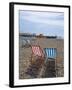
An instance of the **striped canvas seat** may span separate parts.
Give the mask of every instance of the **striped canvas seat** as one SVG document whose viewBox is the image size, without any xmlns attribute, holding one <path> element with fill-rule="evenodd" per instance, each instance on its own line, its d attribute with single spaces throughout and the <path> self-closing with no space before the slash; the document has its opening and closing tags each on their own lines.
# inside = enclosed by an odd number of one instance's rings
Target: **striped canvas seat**
<svg viewBox="0 0 72 90">
<path fill-rule="evenodd" d="M 48 58 L 52 58 L 55 59 L 56 58 L 56 54 L 57 52 L 56 48 L 45 48 L 44 50 L 46 54 L 47 59 Z"/>
<path fill-rule="evenodd" d="M 45 57 L 44 56 L 42 49 L 41 50 L 40 46 L 34 45 L 32 47 L 32 51 L 35 56 Z"/>
</svg>

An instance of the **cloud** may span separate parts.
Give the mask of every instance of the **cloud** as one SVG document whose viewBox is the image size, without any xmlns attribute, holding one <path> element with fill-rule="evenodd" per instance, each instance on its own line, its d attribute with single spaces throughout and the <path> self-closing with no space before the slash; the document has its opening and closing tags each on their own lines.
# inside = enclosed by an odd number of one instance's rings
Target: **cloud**
<svg viewBox="0 0 72 90">
<path fill-rule="evenodd" d="M 20 11 L 20 13 L 22 16 L 26 16 L 24 15 L 29 16 L 36 16 L 41 17 L 52 18 L 55 17 L 53 18 L 57 17 L 56 18 L 64 14 L 61 12 L 45 12 L 33 11 Z"/>
<path fill-rule="evenodd" d="M 64 15 L 65 14 L 61 13 L 56 12 L 58 13 L 54 12 L 40 12 L 26 11 L 20 11 L 20 19 L 22 20 L 26 20 L 34 23 L 38 23 L 50 25 L 54 26 L 52 25 L 57 26 L 63 26 L 64 24 Z"/>
</svg>

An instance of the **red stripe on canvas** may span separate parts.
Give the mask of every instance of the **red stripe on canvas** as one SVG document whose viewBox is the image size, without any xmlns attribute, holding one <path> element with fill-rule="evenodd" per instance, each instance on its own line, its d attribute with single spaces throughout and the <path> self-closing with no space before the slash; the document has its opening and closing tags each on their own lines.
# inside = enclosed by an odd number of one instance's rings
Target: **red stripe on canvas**
<svg viewBox="0 0 72 90">
<path fill-rule="evenodd" d="M 32 50 L 34 55 L 42 56 L 43 57 L 44 56 L 42 51 L 39 46 L 32 46 Z"/>
</svg>

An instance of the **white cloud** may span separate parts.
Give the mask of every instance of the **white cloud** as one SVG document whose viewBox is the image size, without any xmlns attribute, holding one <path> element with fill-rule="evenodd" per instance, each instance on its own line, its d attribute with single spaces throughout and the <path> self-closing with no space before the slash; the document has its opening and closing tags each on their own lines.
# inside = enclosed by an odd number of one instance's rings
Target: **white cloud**
<svg viewBox="0 0 72 90">
<path fill-rule="evenodd" d="M 39 12 L 25 11 L 21 11 L 20 14 L 20 18 L 21 20 L 25 20 L 36 23 L 40 23 L 49 25 L 62 26 L 64 25 L 64 23 L 63 19 L 59 19 L 62 17 L 63 17 L 63 13 L 59 13 L 49 12 Z"/>
</svg>

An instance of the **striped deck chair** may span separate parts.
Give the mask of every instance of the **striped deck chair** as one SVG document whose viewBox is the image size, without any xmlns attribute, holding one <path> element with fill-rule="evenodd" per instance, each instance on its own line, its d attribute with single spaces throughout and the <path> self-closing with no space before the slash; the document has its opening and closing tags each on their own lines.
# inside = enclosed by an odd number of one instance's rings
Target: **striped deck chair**
<svg viewBox="0 0 72 90">
<path fill-rule="evenodd" d="M 32 77 L 36 78 L 38 75 L 42 66 L 44 63 L 44 54 L 41 48 L 39 47 L 41 46 L 36 45 L 32 45 L 31 49 L 32 47 L 32 53 L 31 64 L 28 69 L 27 71 L 27 75 L 28 74 Z"/>
<path fill-rule="evenodd" d="M 46 54 L 46 58 L 45 62 L 46 64 L 45 77 L 56 77 L 56 59 L 57 49 L 55 48 L 45 48 L 44 50 Z"/>
</svg>

